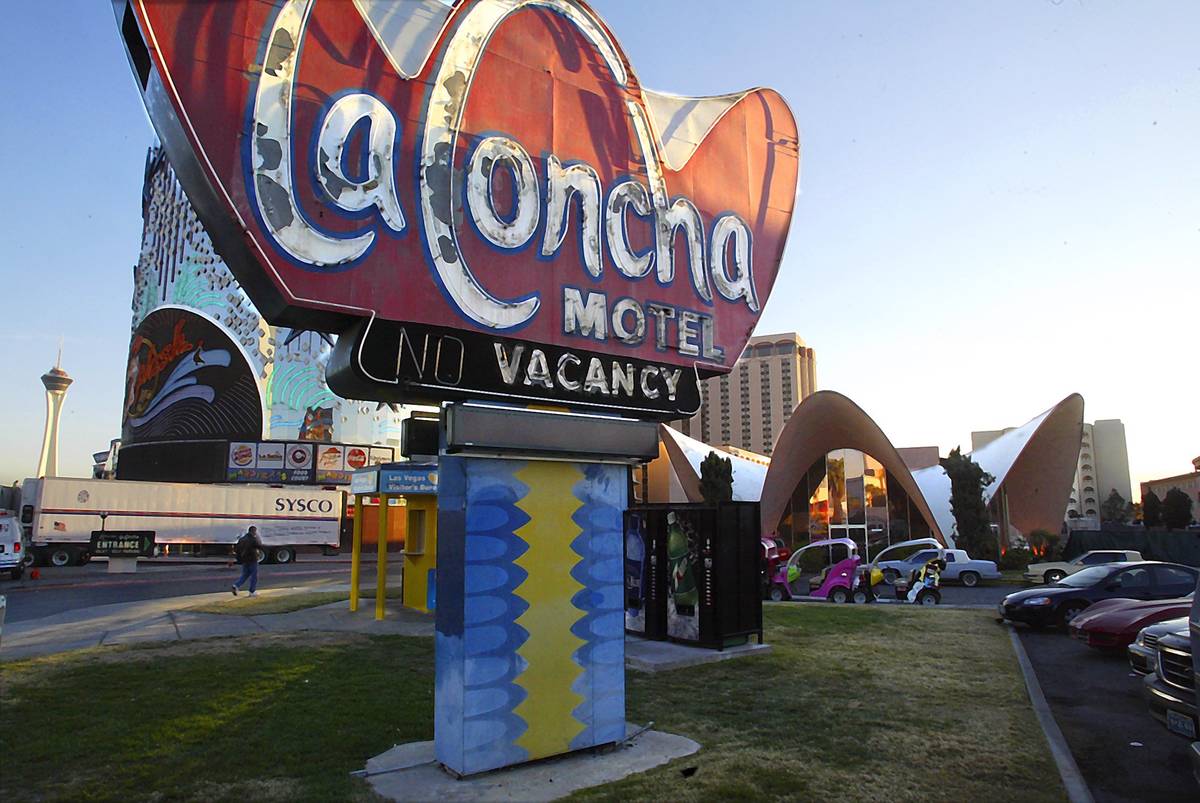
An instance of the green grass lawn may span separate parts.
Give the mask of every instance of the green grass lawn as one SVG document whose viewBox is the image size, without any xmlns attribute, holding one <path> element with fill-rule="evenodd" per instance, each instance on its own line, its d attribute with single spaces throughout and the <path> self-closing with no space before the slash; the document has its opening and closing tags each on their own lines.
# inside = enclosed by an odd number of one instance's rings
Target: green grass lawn
<svg viewBox="0 0 1200 803">
<path fill-rule="evenodd" d="M 1006 632 L 984 612 L 807 605 L 768 606 L 765 616 L 772 653 L 656 675 L 628 672 L 628 719 L 696 739 L 703 751 L 653 771 L 582 795 L 595 798 L 673 800 L 743 799 L 942 800 L 1062 800 L 1059 780 L 1027 701 Z M 89 651 L 0 664 L 0 800 L 229 800 L 370 800 L 368 785 L 347 775 L 395 743 L 432 739 L 432 639 L 296 634 Z"/>
<path fill-rule="evenodd" d="M 1034 718 L 1006 630 L 986 611 L 909 609 L 784 604 L 765 607 L 770 654 L 655 675 L 628 672 L 629 720 L 692 737 L 704 746 L 699 754 L 582 796 L 656 800 L 774 799 L 923 801 L 1062 800 L 1066 797 L 1042 733 Z M 680 770 L 691 767 L 697 771 L 686 779 Z"/>
<path fill-rule="evenodd" d="M 1027 582 L 1024 577 L 1025 569 L 1009 569 L 1007 570 L 1001 570 L 1001 580 L 997 582 L 1010 583 L 1026 584 Z"/>
<path fill-rule="evenodd" d="M 0 780 L 0 800 L 313 800 L 373 799 L 369 787 L 347 774 L 395 743 L 432 739 L 433 641 L 427 638 L 296 635 L 279 638 L 222 639 L 119 650 L 96 650 L 0 665 L 0 755 L 4 756 Z"/>
</svg>

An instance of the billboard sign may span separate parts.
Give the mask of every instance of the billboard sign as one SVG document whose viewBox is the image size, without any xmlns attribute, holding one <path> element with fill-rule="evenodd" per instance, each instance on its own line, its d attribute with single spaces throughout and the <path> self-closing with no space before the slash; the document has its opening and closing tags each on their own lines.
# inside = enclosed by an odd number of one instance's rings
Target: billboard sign
<svg viewBox="0 0 1200 803">
<path fill-rule="evenodd" d="M 370 456 L 374 455 L 381 462 L 390 462 L 394 457 L 394 448 L 359 445 L 319 444 L 304 442 L 258 441 L 256 442 L 230 442 L 224 481 L 235 482 L 334 485 L 347 485 L 354 470 L 367 465 Z"/>
<path fill-rule="evenodd" d="M 482 396 L 564 401 L 575 406 L 642 411 L 650 417 L 676 417 L 698 409 L 697 374 L 728 372 L 742 351 L 774 286 L 793 210 L 799 165 L 797 124 L 782 97 L 767 88 L 693 99 L 644 89 L 612 32 L 582 0 L 409 0 L 230 2 L 207 5 L 203 14 L 175 0 L 115 0 L 118 20 L 146 105 L 184 188 L 223 258 L 272 323 L 341 332 L 329 386 L 358 398 L 411 401 Z"/>
<path fill-rule="evenodd" d="M 187 308 L 168 305 L 153 310 L 135 328 L 128 357 L 121 443 L 126 446 L 149 442 L 188 441 L 216 437 L 251 440 L 263 437 L 263 404 L 259 384 L 245 354 L 227 330 L 208 316 Z"/>
</svg>

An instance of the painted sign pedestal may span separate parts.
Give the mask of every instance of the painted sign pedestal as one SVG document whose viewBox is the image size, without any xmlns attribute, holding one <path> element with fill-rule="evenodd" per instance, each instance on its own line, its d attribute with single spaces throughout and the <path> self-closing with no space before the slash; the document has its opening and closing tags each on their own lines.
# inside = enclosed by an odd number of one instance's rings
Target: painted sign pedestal
<svg viewBox="0 0 1200 803">
<path fill-rule="evenodd" d="M 435 742 L 437 759 L 454 774 L 467 775 L 618 741 L 625 737 L 622 517 L 628 502 L 628 464 L 657 454 L 657 426 L 623 419 L 459 403 L 445 407 L 439 468 L 436 641 Z"/>
<path fill-rule="evenodd" d="M 506 459 L 441 457 L 440 469 L 436 663 L 435 740 L 437 759 L 455 773 L 466 775 L 617 741 L 625 737 L 621 516 L 627 501 L 626 468 L 620 465 Z"/>
</svg>

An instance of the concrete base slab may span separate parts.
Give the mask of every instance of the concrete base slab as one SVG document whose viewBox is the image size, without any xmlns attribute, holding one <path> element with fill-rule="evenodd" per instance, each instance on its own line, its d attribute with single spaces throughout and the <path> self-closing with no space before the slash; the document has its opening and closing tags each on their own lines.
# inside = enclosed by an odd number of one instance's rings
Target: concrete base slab
<svg viewBox="0 0 1200 803">
<path fill-rule="evenodd" d="M 626 668 L 651 673 L 716 662 L 769 652 L 772 645 L 753 642 L 720 650 L 690 646 L 672 642 L 648 640 L 633 636 L 627 636 L 625 644 Z"/>
<path fill-rule="evenodd" d="M 460 779 L 453 778 L 436 760 L 433 741 L 399 745 L 367 762 L 366 779 L 378 795 L 394 801 L 550 801 L 565 797 L 576 791 L 612 782 L 697 752 L 701 745 L 685 737 L 657 731 L 648 731 L 637 736 L 632 742 L 604 752 L 585 751 Z"/>
<path fill-rule="evenodd" d="M 108 560 L 108 565 L 107 572 L 111 574 L 116 573 L 136 573 L 137 569 L 137 557 L 113 557 Z"/>
</svg>

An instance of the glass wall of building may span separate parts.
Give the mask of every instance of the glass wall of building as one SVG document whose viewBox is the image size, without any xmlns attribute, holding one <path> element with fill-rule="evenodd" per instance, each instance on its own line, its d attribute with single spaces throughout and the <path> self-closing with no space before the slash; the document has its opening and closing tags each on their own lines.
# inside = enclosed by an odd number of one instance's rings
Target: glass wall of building
<svg viewBox="0 0 1200 803">
<path fill-rule="evenodd" d="M 850 538 L 855 542 L 864 561 L 868 561 L 889 545 L 914 538 L 930 537 L 930 526 L 911 503 L 907 494 L 878 460 L 858 450 L 840 449 L 831 452 L 813 464 L 798 484 L 781 520 L 777 534 L 793 549 L 813 541 L 829 538 Z"/>
</svg>

